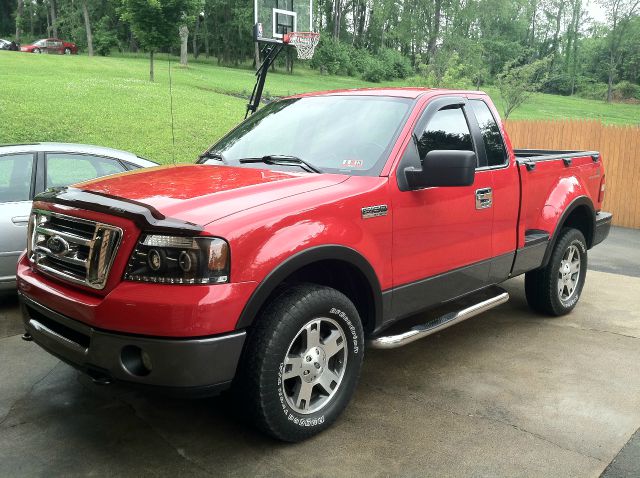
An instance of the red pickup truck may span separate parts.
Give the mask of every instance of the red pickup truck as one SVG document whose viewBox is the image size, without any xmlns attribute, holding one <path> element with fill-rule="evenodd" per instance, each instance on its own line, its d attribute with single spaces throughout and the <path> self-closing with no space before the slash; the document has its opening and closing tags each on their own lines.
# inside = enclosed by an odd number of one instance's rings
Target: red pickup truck
<svg viewBox="0 0 640 478">
<path fill-rule="evenodd" d="M 480 92 L 405 88 L 338 91 L 301 95 L 274 102 L 244 121 L 201 156 L 199 164 L 152 168 L 44 192 L 35 199 L 29 225 L 29 246 L 18 265 L 17 275 L 26 331 L 25 337 L 104 384 L 114 381 L 205 395 L 230 387 L 240 407 L 264 431 L 286 441 L 302 440 L 328 427 L 347 405 L 356 387 L 366 347 L 393 348 L 426 336 L 506 301 L 509 295 L 495 285 L 524 272 L 527 299 L 533 309 L 554 316 L 569 313 L 579 300 L 587 270 L 587 251 L 607 237 L 612 215 L 601 211 L 605 182 L 602 160 L 597 152 L 513 150 L 489 96 Z M 415 313 L 430 309 L 430 318 L 416 324 Z"/>
</svg>

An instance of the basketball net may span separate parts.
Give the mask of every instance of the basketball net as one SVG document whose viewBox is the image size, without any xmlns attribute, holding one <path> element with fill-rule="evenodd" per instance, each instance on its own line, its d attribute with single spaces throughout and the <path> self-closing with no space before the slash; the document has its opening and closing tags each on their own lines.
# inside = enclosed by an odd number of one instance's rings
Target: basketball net
<svg viewBox="0 0 640 478">
<path fill-rule="evenodd" d="M 305 60 L 311 59 L 313 57 L 315 49 L 319 41 L 320 35 L 319 33 L 311 32 L 293 32 L 284 35 L 283 40 L 284 43 L 294 46 L 296 50 L 298 59 Z"/>
</svg>

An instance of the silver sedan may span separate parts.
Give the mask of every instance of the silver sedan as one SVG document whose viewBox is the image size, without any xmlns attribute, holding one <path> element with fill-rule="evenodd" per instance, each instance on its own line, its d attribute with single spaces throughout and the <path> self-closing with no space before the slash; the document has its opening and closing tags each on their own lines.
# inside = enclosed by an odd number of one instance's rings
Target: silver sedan
<svg viewBox="0 0 640 478">
<path fill-rule="evenodd" d="M 114 149 L 87 145 L 56 143 L 27 144 L 0 146 L 0 290 L 10 290 L 16 287 L 15 274 L 18 257 L 26 247 L 26 231 L 33 197 L 48 188 L 64 186 L 99 177 L 147 167 L 158 166 L 153 162 L 139 157 L 131 153 Z"/>
</svg>

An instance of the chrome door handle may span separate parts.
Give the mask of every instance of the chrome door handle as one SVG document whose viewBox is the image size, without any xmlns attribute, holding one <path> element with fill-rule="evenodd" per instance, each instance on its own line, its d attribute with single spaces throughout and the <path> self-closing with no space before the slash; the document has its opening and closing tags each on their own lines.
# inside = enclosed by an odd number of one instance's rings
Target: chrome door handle
<svg viewBox="0 0 640 478">
<path fill-rule="evenodd" d="M 11 218 L 12 222 L 16 225 L 21 225 L 19 226 L 26 225 L 27 225 L 29 218 L 29 216 L 16 216 Z"/>
<path fill-rule="evenodd" d="M 475 190 L 476 204 L 476 210 L 484 209 L 492 207 L 492 188 L 483 188 Z"/>
</svg>

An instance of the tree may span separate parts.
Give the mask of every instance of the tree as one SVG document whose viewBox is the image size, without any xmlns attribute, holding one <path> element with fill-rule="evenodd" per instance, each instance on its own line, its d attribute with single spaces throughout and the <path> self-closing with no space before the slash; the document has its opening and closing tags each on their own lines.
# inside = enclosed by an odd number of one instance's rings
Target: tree
<svg viewBox="0 0 640 478">
<path fill-rule="evenodd" d="M 548 70 L 551 60 L 550 56 L 545 58 L 528 63 L 517 67 L 517 61 L 513 61 L 506 64 L 502 73 L 497 76 L 497 85 L 504 104 L 503 116 L 506 121 L 512 111 L 521 105 L 530 97 L 532 93 L 539 90 L 546 80 L 548 75 Z"/>
<path fill-rule="evenodd" d="M 150 62 L 150 81 L 154 82 L 154 52 L 164 48 L 169 48 L 175 44 L 178 37 L 178 28 L 185 14 L 193 9 L 195 4 L 193 0 L 121 0 L 121 7 L 120 12 L 121 18 L 129 23 L 133 32 L 143 49 L 149 52 Z"/>
<path fill-rule="evenodd" d="M 181 43 L 180 54 L 180 64 L 183 66 L 187 66 L 188 62 L 188 41 L 189 31 L 187 26 L 188 25 L 184 24 L 179 27 L 179 34 Z"/>
<path fill-rule="evenodd" d="M 22 30 L 22 25 L 24 14 L 24 0 L 18 0 L 17 6 L 16 21 L 16 27 L 15 40 L 18 44 L 20 41 L 20 37 Z"/>
<path fill-rule="evenodd" d="M 111 21 L 108 16 L 104 16 L 98 21 L 96 25 L 94 41 L 96 50 L 99 55 L 104 56 L 109 55 L 113 47 L 114 47 L 118 44 L 118 40 L 115 29 L 111 25 Z"/>
<path fill-rule="evenodd" d="M 609 57 L 608 72 L 607 102 L 611 102 L 613 98 L 613 86 L 617 69 L 621 60 L 622 44 L 632 19 L 640 7 L 640 0 L 600 0 L 600 3 L 607 13 L 607 19 L 610 30 L 607 36 Z"/>
<path fill-rule="evenodd" d="M 82 7 L 87 39 L 88 54 L 91 58 L 94 54 L 93 45 L 93 39 L 91 27 L 90 18 L 87 6 L 87 0 L 82 0 Z"/>
<path fill-rule="evenodd" d="M 56 8 L 56 4 L 55 0 L 49 0 L 50 7 L 51 21 L 51 26 L 52 36 L 56 38 L 58 38 L 58 28 L 57 21 Z"/>
</svg>

